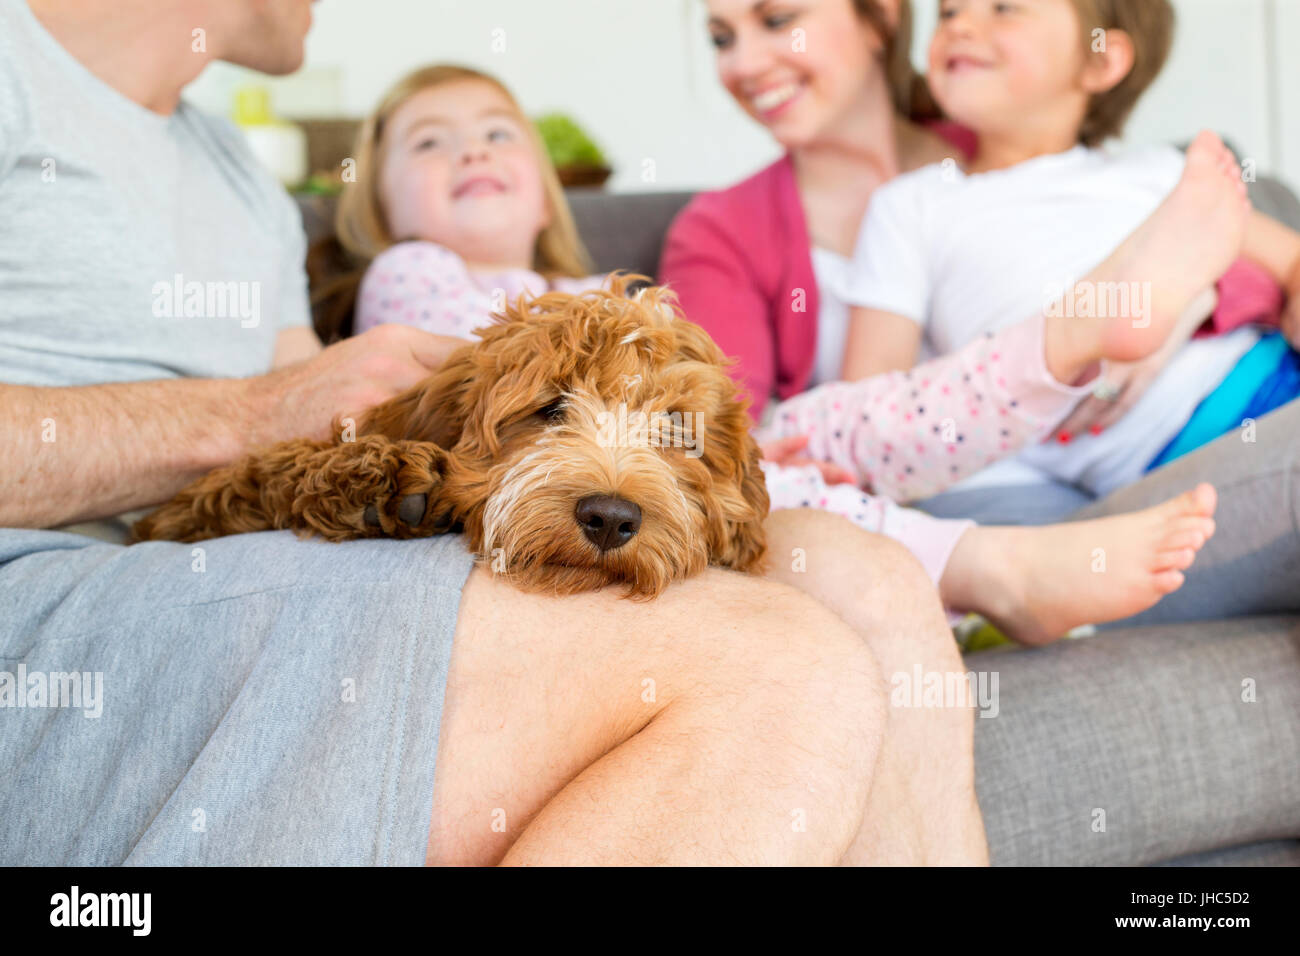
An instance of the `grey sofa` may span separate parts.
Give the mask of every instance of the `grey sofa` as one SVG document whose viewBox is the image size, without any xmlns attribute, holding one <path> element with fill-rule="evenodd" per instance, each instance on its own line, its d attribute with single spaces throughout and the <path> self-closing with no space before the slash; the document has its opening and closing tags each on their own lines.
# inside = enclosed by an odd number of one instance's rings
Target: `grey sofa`
<svg viewBox="0 0 1300 956">
<path fill-rule="evenodd" d="M 970 669 L 999 674 L 998 716 L 977 719 L 975 747 L 978 791 L 994 865 L 1300 865 L 1300 619 L 1297 615 L 1112 631 L 1035 650 L 992 651 L 968 655 Z M 601 271 L 622 268 L 654 276 L 665 231 L 689 193 L 621 194 L 576 190 L 569 197 L 579 228 Z M 1300 229 L 1300 201 L 1279 182 L 1262 180 L 1252 187 L 1256 207 Z M 330 206 L 318 199 L 302 202 L 308 233 L 316 238 L 329 230 Z M 1241 703 L 1241 681 L 1249 675 L 1261 682 L 1256 703 Z"/>
</svg>

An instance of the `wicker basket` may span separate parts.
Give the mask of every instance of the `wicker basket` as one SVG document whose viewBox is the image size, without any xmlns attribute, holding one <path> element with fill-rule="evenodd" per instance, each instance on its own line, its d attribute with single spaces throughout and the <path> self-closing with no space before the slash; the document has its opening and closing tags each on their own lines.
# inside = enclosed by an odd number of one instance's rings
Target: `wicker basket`
<svg viewBox="0 0 1300 956">
<path fill-rule="evenodd" d="M 583 165 L 571 165 L 556 169 L 562 185 L 567 188 L 598 188 L 604 185 L 612 173 L 611 169 L 603 166 Z"/>
</svg>

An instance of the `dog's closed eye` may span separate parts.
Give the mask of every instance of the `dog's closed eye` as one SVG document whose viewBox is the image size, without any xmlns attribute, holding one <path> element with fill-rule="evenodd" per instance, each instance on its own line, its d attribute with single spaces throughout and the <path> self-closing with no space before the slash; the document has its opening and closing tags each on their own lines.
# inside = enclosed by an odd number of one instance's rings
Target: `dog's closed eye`
<svg viewBox="0 0 1300 956">
<path fill-rule="evenodd" d="M 544 421 L 552 423 L 562 420 L 564 416 L 565 406 L 563 397 L 559 397 L 536 411 L 534 415 Z"/>
</svg>

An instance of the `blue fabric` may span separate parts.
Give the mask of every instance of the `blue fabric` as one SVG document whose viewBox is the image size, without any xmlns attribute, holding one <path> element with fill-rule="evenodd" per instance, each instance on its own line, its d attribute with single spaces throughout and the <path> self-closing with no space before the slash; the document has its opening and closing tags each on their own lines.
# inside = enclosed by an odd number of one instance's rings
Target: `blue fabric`
<svg viewBox="0 0 1300 956">
<path fill-rule="evenodd" d="M 1256 419 L 1293 400 L 1300 395 L 1300 354 L 1288 347 L 1283 350 L 1276 370 L 1263 384 L 1247 407 L 1244 418 Z M 1271 337 L 1284 342 L 1281 334 Z"/>
<path fill-rule="evenodd" d="M 1237 364 L 1219 386 L 1199 405 L 1186 425 L 1145 469 L 1151 471 L 1203 446 L 1240 426 L 1244 420 L 1258 418 L 1300 396 L 1300 354 L 1293 350 L 1281 334 L 1276 332 L 1262 338 Z"/>
</svg>

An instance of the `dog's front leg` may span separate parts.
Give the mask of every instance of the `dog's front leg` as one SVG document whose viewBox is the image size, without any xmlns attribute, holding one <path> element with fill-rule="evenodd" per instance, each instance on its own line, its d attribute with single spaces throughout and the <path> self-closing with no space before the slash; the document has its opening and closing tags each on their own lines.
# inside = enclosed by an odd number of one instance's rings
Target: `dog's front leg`
<svg viewBox="0 0 1300 956">
<path fill-rule="evenodd" d="M 440 493 L 449 457 L 446 451 L 434 443 L 408 440 L 394 441 L 380 435 L 368 435 L 351 442 L 337 442 L 310 455 L 300 470 L 288 469 L 271 474 L 265 482 L 264 507 L 277 516 L 292 515 L 287 524 L 277 524 L 334 541 L 371 537 L 415 538 L 446 532 L 452 521 L 449 504 Z"/>
<path fill-rule="evenodd" d="M 443 448 L 428 442 L 390 440 L 380 435 L 368 435 L 351 442 L 301 440 L 287 441 L 205 475 L 133 527 L 132 540 L 196 541 L 219 536 L 265 530 L 290 529 L 336 541 L 370 537 L 417 538 L 447 531 L 453 520 L 448 503 L 439 496 L 449 455 Z"/>
</svg>

